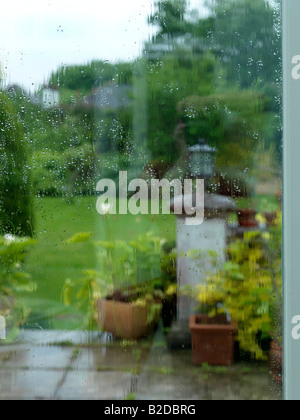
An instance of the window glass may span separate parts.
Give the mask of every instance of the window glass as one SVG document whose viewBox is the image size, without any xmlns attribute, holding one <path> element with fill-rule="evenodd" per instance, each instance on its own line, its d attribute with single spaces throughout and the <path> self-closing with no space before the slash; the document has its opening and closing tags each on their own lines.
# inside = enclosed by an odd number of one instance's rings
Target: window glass
<svg viewBox="0 0 300 420">
<path fill-rule="evenodd" d="M 122 0 L 73 2 L 66 0 L 12 0 L 5 3 L 0 36 L 0 399 L 128 399 L 163 400 L 282 399 L 282 281 L 281 258 L 282 220 L 282 125 L 281 19 L 279 0 Z"/>
</svg>

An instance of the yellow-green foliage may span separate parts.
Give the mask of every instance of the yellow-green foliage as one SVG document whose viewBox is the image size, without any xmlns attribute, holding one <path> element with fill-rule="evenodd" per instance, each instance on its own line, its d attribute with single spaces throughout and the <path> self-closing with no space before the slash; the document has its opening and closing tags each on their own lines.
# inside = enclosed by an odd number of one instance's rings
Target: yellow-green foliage
<svg viewBox="0 0 300 420">
<path fill-rule="evenodd" d="M 27 238 L 18 238 L 11 235 L 5 235 L 4 237 L 0 236 L 0 298 L 9 297 L 13 297 L 18 292 L 25 290 L 27 291 L 27 287 L 30 283 L 30 275 L 24 272 L 23 267 L 24 262 L 30 247 L 35 243 L 33 239 Z"/>
<path fill-rule="evenodd" d="M 199 287 L 197 298 L 201 305 L 211 306 L 211 315 L 215 316 L 217 312 L 221 313 L 225 310 L 238 325 L 238 339 L 241 350 L 251 353 L 258 360 L 266 359 L 266 355 L 260 347 L 258 337 L 268 338 L 273 334 L 280 334 L 276 328 L 281 324 L 282 298 L 281 244 L 281 218 L 279 216 L 277 226 L 266 233 L 254 232 L 246 233 L 243 240 L 239 240 L 231 244 L 228 250 L 230 259 L 224 266 L 222 271 L 209 279 L 207 285 Z"/>
<path fill-rule="evenodd" d="M 29 238 L 18 238 L 8 234 L 3 237 L 0 235 L 0 315 L 5 316 L 7 325 L 9 332 L 8 341 L 13 340 L 14 332 L 19 326 L 24 324 L 30 313 L 30 311 L 24 303 L 21 296 L 23 292 L 31 292 L 35 290 L 36 285 L 32 280 L 30 275 L 24 271 L 24 264 L 29 248 L 34 244 L 34 240 Z"/>
</svg>

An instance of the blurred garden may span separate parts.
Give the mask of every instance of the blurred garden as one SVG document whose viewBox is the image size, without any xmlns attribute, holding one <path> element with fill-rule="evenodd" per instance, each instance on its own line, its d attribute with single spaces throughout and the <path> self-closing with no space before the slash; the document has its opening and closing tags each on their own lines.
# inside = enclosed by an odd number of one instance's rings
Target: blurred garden
<svg viewBox="0 0 300 420">
<path fill-rule="evenodd" d="M 18 328 L 50 330 L 105 330 L 124 340 L 137 340 L 149 335 L 161 320 L 166 335 L 176 319 L 177 290 L 177 221 L 175 215 L 98 215 L 96 208 L 98 179 L 107 178 L 117 182 L 120 171 L 127 171 L 129 178 L 158 179 L 184 178 L 188 171 L 189 148 L 198 144 L 200 138 L 217 151 L 214 175 L 207 181 L 207 194 L 224 196 L 234 200 L 237 209 L 226 216 L 226 223 L 233 233 L 227 237 L 226 262 L 192 293 L 197 304 L 195 310 L 215 318 L 229 315 L 236 326 L 236 352 L 242 360 L 267 360 L 272 339 L 281 344 L 282 298 L 281 245 L 281 66 L 280 3 L 274 5 L 265 0 L 217 0 L 208 3 L 206 17 L 189 8 L 186 0 L 159 0 L 148 22 L 154 34 L 144 45 L 142 56 L 131 62 L 98 61 L 56 69 L 34 95 L 17 86 L 5 86 L 0 93 L 0 298 L 0 313 L 9 317 L 8 326 L 12 341 L 17 337 Z M 117 321 L 102 323 L 103 313 L 117 315 L 112 302 L 120 302 L 124 305 Z M 42 99 L 44 90 L 59 92 L 59 104 L 44 103 Z M 249 225 L 238 216 L 248 209 L 254 212 Z M 134 335 L 122 325 L 120 318 L 133 325 Z M 137 319 L 144 319 L 145 331 L 135 321 L 135 311 Z"/>
</svg>

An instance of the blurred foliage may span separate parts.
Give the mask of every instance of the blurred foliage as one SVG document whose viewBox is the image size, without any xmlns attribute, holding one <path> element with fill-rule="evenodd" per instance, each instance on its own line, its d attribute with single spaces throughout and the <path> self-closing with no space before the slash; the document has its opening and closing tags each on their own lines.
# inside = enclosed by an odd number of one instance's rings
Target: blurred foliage
<svg viewBox="0 0 300 420">
<path fill-rule="evenodd" d="M 147 102 L 147 146 L 151 154 L 153 160 L 164 159 L 169 163 L 173 163 L 182 155 L 184 146 L 179 139 L 175 138 L 174 133 L 181 117 L 177 110 L 178 103 L 183 99 L 192 95 L 207 96 L 213 93 L 214 67 L 214 61 L 213 56 L 209 53 L 200 58 L 192 54 L 185 57 L 174 53 L 166 56 L 160 60 L 150 62 L 147 66 L 147 97 L 145 98 Z"/>
<path fill-rule="evenodd" d="M 184 147 L 192 144 L 204 137 L 212 145 L 218 145 L 218 168 L 223 170 L 239 162 L 239 166 L 253 168 L 252 158 L 257 148 L 263 146 L 267 149 L 275 143 L 279 158 L 281 151 L 281 49 L 280 6 L 272 5 L 267 0 L 227 0 L 207 1 L 209 16 L 201 19 L 198 10 L 189 10 L 186 0 L 161 0 L 156 3 L 156 8 L 149 22 L 156 27 L 157 32 L 146 46 L 149 54 L 149 66 L 147 104 L 148 114 L 148 146 L 155 161 L 166 160 L 173 162 L 184 152 Z M 184 136 L 180 139 L 175 138 L 174 129 L 182 118 L 187 125 Z M 170 152 L 166 158 L 166 149 Z"/>
<path fill-rule="evenodd" d="M 134 286 L 152 281 L 160 280 L 161 275 L 160 268 L 160 263 L 162 252 L 162 247 L 165 241 L 158 237 L 155 237 L 151 231 L 146 234 L 141 235 L 131 241 L 119 240 L 103 241 L 94 243 L 98 251 L 98 260 L 97 264 L 99 268 L 98 272 L 94 271 L 85 272 L 91 274 L 90 278 L 94 277 L 93 282 L 98 283 L 97 289 L 102 297 L 117 290 L 127 289 Z M 89 240 L 91 234 L 85 233 L 80 233 L 66 241 L 69 245 L 80 242 L 85 242 Z"/>
<path fill-rule="evenodd" d="M 112 64 L 104 61 L 93 61 L 84 65 L 64 66 L 53 72 L 47 83 L 49 87 L 58 87 L 61 99 L 60 107 L 44 109 L 38 95 L 31 96 L 15 86 L 0 94 L 0 232 L 30 236 L 33 232 L 33 217 L 31 213 L 31 187 L 38 196 L 68 196 L 94 194 L 96 183 L 100 177 L 117 179 L 119 170 L 129 170 L 129 178 L 140 177 L 144 169 L 161 178 L 176 164 L 180 166 L 187 157 L 187 148 L 204 136 L 208 143 L 217 147 L 217 169 L 221 174 L 217 183 L 234 184 L 243 194 L 250 182 L 248 174 L 255 164 L 255 153 L 265 150 L 281 156 L 281 50 L 280 9 L 268 0 L 216 0 L 207 2 L 209 15 L 202 17 L 197 10 L 190 10 L 186 0 L 161 0 L 156 3 L 148 23 L 153 26 L 153 39 L 145 43 L 142 57 L 133 62 Z M 281 232 L 272 229 L 269 236 L 247 238 L 231 247 L 231 260 L 217 279 L 226 304 L 240 322 L 240 338 L 243 348 L 261 357 L 257 336 L 259 330 L 263 335 L 282 324 L 272 316 L 272 293 L 277 295 L 273 303 L 280 302 L 280 258 L 278 254 Z M 174 295 L 176 278 L 176 251 L 172 248 L 161 257 L 160 238 L 140 237 L 135 244 L 127 241 L 113 241 L 99 244 L 99 270 L 86 270 L 80 282 L 67 280 L 64 295 L 68 303 L 77 298 L 83 302 L 107 292 L 107 286 L 115 288 L 162 277 L 156 267 L 161 267 L 163 286 L 170 296 Z M 129 87 L 126 106 L 106 107 L 96 102 L 96 97 L 101 94 L 101 89 L 117 89 Z M 79 234 L 70 239 L 68 245 L 89 240 L 89 236 Z M 207 292 L 207 297 L 216 290 L 214 285 Z M 243 304 L 248 322 L 243 321 Z"/>
<path fill-rule="evenodd" d="M 31 205 L 31 195 L 30 180 L 31 174 L 28 163 L 28 144 L 22 126 L 14 109 L 12 104 L 4 93 L 0 93 L 0 197 L 0 232 L 4 234 L 8 233 L 16 235 L 31 236 L 33 233 L 33 219 Z"/>
<path fill-rule="evenodd" d="M 85 194 L 93 194 L 95 187 L 96 178 L 95 180 L 96 162 L 94 153 L 89 145 L 68 149 L 63 153 L 48 151 L 34 151 L 32 158 L 32 166 L 34 175 L 33 182 L 34 187 L 38 195 L 45 196 L 71 196 Z"/>
<path fill-rule="evenodd" d="M 131 241 L 118 240 L 104 241 L 99 241 L 95 243 L 98 255 L 97 270 L 90 269 L 83 272 L 83 277 L 78 280 L 66 279 L 62 293 L 63 300 L 66 306 L 75 305 L 81 310 L 88 307 L 89 311 L 87 322 L 89 323 L 95 318 L 96 304 L 96 300 L 110 298 L 117 300 L 129 302 L 135 305 L 142 306 L 146 305 L 152 308 L 156 309 L 156 300 L 162 301 L 163 297 L 163 286 L 161 283 L 160 262 L 163 246 L 165 241 L 158 237 L 154 236 L 152 232 L 148 232 Z M 82 242 L 87 242 L 90 238 L 90 234 L 82 232 L 75 235 L 66 242 L 69 246 Z M 157 313 L 155 309 L 154 313 L 149 312 L 149 316 Z"/>
<path fill-rule="evenodd" d="M 13 291 L 22 289 L 22 286 L 28 286 L 31 277 L 23 271 L 23 264 L 26 258 L 27 252 L 31 246 L 35 243 L 33 239 L 16 237 L 10 234 L 6 234 L 4 237 L 0 237 L 0 296 L 13 296 Z"/>
<path fill-rule="evenodd" d="M 227 82 L 230 84 L 238 83 L 239 89 L 246 89 L 253 88 L 265 90 L 272 86 L 276 89 L 274 81 L 278 83 L 277 88 L 279 88 L 279 80 L 281 77 L 281 50 L 280 5 L 272 5 L 269 1 L 263 0 L 214 0 L 213 2 L 207 1 L 206 3 L 212 14 L 214 20 L 212 24 L 210 35 L 210 43 L 214 48 L 217 56 L 221 63 L 226 75 Z"/>
<path fill-rule="evenodd" d="M 117 180 L 119 170 L 127 170 L 130 178 L 138 177 L 145 171 L 150 171 L 161 178 L 178 166 L 186 170 L 187 148 L 205 136 L 208 143 L 218 148 L 217 169 L 228 182 L 242 179 L 243 186 L 246 181 L 242 172 L 250 170 L 255 166 L 253 159 L 257 150 L 275 148 L 276 155 L 280 157 L 281 131 L 280 116 L 281 96 L 281 53 L 280 16 L 279 9 L 265 0 L 232 0 L 207 2 L 209 15 L 202 17 L 197 10 L 191 10 L 186 0 L 159 0 L 156 4 L 149 19 L 149 25 L 153 26 L 153 36 L 144 46 L 144 55 L 135 61 L 114 63 L 99 60 L 80 65 L 63 66 L 52 73 L 47 83 L 49 87 L 58 88 L 61 100 L 60 106 L 52 109 L 44 109 L 38 100 L 27 95 L 18 87 L 9 88 L 8 94 L 22 123 L 26 142 L 31 147 L 34 189 L 38 194 L 57 195 L 94 194 L 95 182 L 101 176 Z M 121 93 L 126 104 L 112 106 L 102 103 L 107 91 L 115 101 Z"/>
<path fill-rule="evenodd" d="M 255 151 L 261 143 L 264 133 L 264 120 L 270 111 L 270 98 L 258 92 L 245 90 L 238 92 L 230 92 L 223 94 L 204 96 L 191 96 L 182 101 L 178 105 L 178 111 L 186 125 L 187 136 L 191 144 L 196 144 L 201 135 L 205 138 L 210 139 L 210 143 L 217 148 L 217 168 L 224 170 L 242 170 L 248 167 L 253 167 L 252 159 Z"/>
<path fill-rule="evenodd" d="M 131 63 L 119 63 L 113 64 L 103 61 L 92 61 L 89 65 L 85 65 L 63 66 L 51 75 L 49 82 L 49 86 L 54 86 L 70 92 L 76 92 L 82 94 L 86 94 L 90 93 L 92 89 L 98 89 L 102 84 L 102 86 L 107 82 L 114 80 L 119 84 L 130 83 L 133 72 L 133 67 Z"/>
<path fill-rule="evenodd" d="M 165 33 L 170 37 L 177 36 L 183 34 L 188 30 L 188 26 L 184 19 L 187 11 L 187 0 L 175 0 L 171 1 L 165 0 L 161 0 L 155 3 L 156 9 L 149 19 L 149 24 L 154 25 L 159 27 L 159 31 L 156 37 L 162 37 Z"/>
<path fill-rule="evenodd" d="M 257 360 L 266 360 L 267 356 L 260 345 L 261 341 L 272 338 L 280 340 L 282 336 L 281 328 L 282 324 L 282 268 L 281 257 L 282 225 L 281 214 L 279 214 L 275 226 L 271 228 L 269 232 L 250 232 L 245 234 L 243 239 L 232 243 L 228 248 L 229 260 L 218 274 L 210 277 L 206 285 L 199 285 L 197 293 L 197 299 L 201 306 L 209 307 L 211 316 L 224 313 L 230 314 L 232 320 L 238 324 L 238 340 L 242 351 L 250 353 Z"/>
<path fill-rule="evenodd" d="M 5 316 L 7 328 L 11 331 L 12 329 L 24 324 L 29 315 L 29 311 L 19 297 L 22 292 L 34 292 L 35 286 L 29 274 L 24 271 L 24 264 L 29 248 L 36 242 L 29 238 L 19 238 L 7 233 L 4 237 L 0 235 L 0 315 Z"/>
</svg>

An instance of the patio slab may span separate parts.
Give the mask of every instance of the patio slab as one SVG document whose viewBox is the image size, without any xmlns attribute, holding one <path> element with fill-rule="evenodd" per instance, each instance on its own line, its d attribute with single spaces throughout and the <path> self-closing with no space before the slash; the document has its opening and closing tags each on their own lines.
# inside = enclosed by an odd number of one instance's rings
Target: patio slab
<svg viewBox="0 0 300 420">
<path fill-rule="evenodd" d="M 69 372 L 63 385 L 55 395 L 57 400 L 124 400 L 131 392 L 132 375 L 128 373 L 116 372 L 107 372 L 87 371 L 83 370 L 81 371 L 75 371 Z"/>
<path fill-rule="evenodd" d="M 270 400 L 281 399 L 281 388 L 273 384 L 267 364 L 237 364 L 229 368 L 195 368 L 191 362 L 191 354 L 189 350 L 168 352 L 163 334 L 158 330 L 152 341 L 138 342 L 113 343 L 95 335 L 93 343 L 90 338 L 83 341 L 84 333 L 70 333 L 66 335 L 59 332 L 35 332 L 23 337 L 17 344 L 8 346 L 0 345 L 0 400 L 122 400 L 129 397 L 139 400 Z"/>
</svg>

